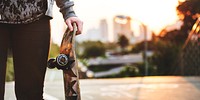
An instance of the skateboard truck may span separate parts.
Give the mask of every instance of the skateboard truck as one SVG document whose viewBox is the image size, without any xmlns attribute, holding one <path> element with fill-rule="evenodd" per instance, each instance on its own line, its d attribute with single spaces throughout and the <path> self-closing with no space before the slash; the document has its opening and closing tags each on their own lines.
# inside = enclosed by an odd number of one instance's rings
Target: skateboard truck
<svg viewBox="0 0 200 100">
<path fill-rule="evenodd" d="M 52 58 L 48 60 L 47 67 L 51 69 L 55 68 L 65 70 L 70 68 L 70 66 L 76 61 L 74 59 L 70 59 L 69 55 L 61 54 L 60 54 L 55 58 L 57 59 Z"/>
</svg>

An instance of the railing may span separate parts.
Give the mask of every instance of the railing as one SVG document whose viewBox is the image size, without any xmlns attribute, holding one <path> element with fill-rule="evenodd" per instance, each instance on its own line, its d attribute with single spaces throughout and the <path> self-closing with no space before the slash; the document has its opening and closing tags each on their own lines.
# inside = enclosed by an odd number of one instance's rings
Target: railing
<svg viewBox="0 0 200 100">
<path fill-rule="evenodd" d="M 194 25 L 193 24 L 192 30 L 191 30 L 185 43 L 183 46 L 181 54 L 181 59 L 180 57 L 181 64 L 180 62 L 181 66 L 181 71 L 183 75 L 194 75 L 199 76 L 200 74 L 200 17 L 199 17 Z"/>
</svg>

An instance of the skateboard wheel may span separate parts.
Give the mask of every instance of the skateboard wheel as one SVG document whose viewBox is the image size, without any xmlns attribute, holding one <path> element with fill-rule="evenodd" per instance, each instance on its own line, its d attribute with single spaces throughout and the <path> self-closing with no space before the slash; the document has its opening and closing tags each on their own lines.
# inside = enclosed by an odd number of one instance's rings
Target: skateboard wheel
<svg viewBox="0 0 200 100">
<path fill-rule="evenodd" d="M 55 68 L 56 66 L 55 62 L 56 64 L 55 59 L 52 58 L 48 60 L 47 67 L 51 69 Z"/>
<path fill-rule="evenodd" d="M 65 54 L 61 54 L 56 57 L 56 61 L 59 66 L 63 66 L 67 65 L 68 61 L 68 58 Z"/>
</svg>

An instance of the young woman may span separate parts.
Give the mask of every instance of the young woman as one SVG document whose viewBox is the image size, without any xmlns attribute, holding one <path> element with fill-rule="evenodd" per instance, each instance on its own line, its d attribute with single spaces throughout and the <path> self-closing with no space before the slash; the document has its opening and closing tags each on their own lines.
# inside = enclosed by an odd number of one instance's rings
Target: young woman
<svg viewBox="0 0 200 100">
<path fill-rule="evenodd" d="M 52 17 L 52 9 L 54 0 L 1 0 L 0 3 L 0 100 L 4 100 L 5 82 L 6 65 L 8 49 L 12 50 L 14 64 L 15 82 L 15 92 L 17 100 L 43 100 L 43 88 L 44 80 L 46 69 L 46 64 L 48 57 L 50 41 L 50 20 Z M 63 15 L 64 20 L 69 28 L 73 31 L 72 23 L 76 23 L 78 27 L 78 31 L 77 34 L 81 34 L 83 22 L 75 15 L 73 8 L 74 2 L 67 0 L 55 0 L 57 5 L 60 9 L 60 11 Z"/>
</svg>

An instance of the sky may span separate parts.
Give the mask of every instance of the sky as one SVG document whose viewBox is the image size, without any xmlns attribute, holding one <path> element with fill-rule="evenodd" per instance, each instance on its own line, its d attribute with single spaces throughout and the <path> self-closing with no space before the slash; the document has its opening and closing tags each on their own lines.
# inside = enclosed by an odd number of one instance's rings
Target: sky
<svg viewBox="0 0 200 100">
<path fill-rule="evenodd" d="M 137 21 L 147 25 L 148 28 L 158 34 L 160 30 L 167 26 L 167 25 L 171 25 L 175 23 L 178 19 L 176 12 L 176 7 L 178 4 L 178 0 L 73 0 L 75 4 L 74 7 L 76 14 L 84 23 L 83 32 L 80 36 L 77 37 L 81 38 L 87 35 L 87 30 L 94 28 L 98 28 L 99 22 L 102 19 L 106 19 L 108 23 L 109 31 L 109 35 L 113 35 L 112 28 L 112 20 L 114 16 L 119 15 L 124 15 L 129 16 L 131 17 L 133 22 Z M 62 16 L 59 12 L 59 10 L 55 5 L 54 12 L 54 19 L 50 22 L 52 22 L 52 37 L 54 42 L 59 43 L 61 40 L 64 28 L 66 27 L 63 22 Z"/>
</svg>

